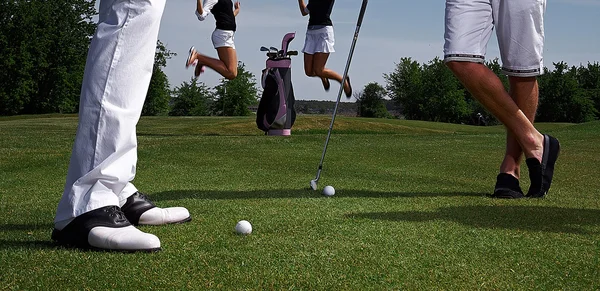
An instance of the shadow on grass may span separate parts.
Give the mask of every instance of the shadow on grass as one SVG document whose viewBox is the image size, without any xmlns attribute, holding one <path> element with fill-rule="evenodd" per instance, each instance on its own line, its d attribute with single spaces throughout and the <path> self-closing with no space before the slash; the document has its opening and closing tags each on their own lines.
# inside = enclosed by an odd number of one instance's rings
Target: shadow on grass
<svg viewBox="0 0 600 291">
<path fill-rule="evenodd" d="M 308 189 L 283 189 L 279 190 L 263 190 L 241 191 L 217 191 L 195 190 L 180 190 L 160 192 L 147 195 L 154 201 L 166 201 L 186 199 L 207 199 L 216 200 L 221 199 L 225 200 L 238 199 L 264 199 L 287 198 L 310 198 L 323 197 L 321 194 L 322 189 L 315 191 Z M 384 192 L 357 190 L 342 190 L 336 191 L 336 197 L 362 197 L 385 198 L 404 197 L 408 198 L 413 197 L 443 197 L 466 196 L 475 197 L 488 195 L 487 193 L 465 192 L 438 192 L 434 193 L 424 192 Z"/>
<path fill-rule="evenodd" d="M 0 231 L 2 234 L 6 234 L 9 232 L 16 232 L 21 233 L 18 235 L 24 239 L 13 239 L 15 240 L 0 239 L 0 250 L 5 249 L 14 249 L 18 248 L 35 249 L 40 249 L 55 248 L 54 244 L 50 240 L 50 235 L 53 228 L 53 224 L 0 224 Z M 43 230 L 47 231 L 48 240 L 27 240 L 27 236 L 26 233 L 31 232 L 40 232 L 38 231 Z"/>
<path fill-rule="evenodd" d="M 230 137 L 242 136 L 246 137 L 259 136 L 263 136 L 260 134 L 254 134 L 238 133 L 234 134 L 226 133 L 215 132 L 195 133 L 147 133 L 141 132 L 143 133 L 137 133 L 138 138 L 139 137 L 181 137 L 187 136 L 192 137 L 213 137 L 217 136 Z"/>
<path fill-rule="evenodd" d="M 23 240 L 4 240 L 0 239 L 0 250 L 5 249 L 18 249 L 22 248 L 27 249 L 34 249 L 38 250 L 43 249 L 56 249 L 58 248 L 50 239 L 46 240 L 29 240 L 31 241 Z"/>
<path fill-rule="evenodd" d="M 51 230 L 53 229 L 54 225 L 50 223 L 46 223 L 48 224 L 0 224 L 0 230 L 1 232 L 14 231 L 31 231 L 48 229 Z"/>
<path fill-rule="evenodd" d="M 498 228 L 561 233 L 592 234 L 583 227 L 588 226 L 600 226 L 600 210 L 588 209 L 578 209 L 537 206 L 453 206 L 441 208 L 433 212 L 414 211 L 398 212 L 384 212 L 356 213 L 345 215 L 349 218 L 417 222 L 426 222 L 436 220 L 452 221 L 478 228 Z"/>
</svg>

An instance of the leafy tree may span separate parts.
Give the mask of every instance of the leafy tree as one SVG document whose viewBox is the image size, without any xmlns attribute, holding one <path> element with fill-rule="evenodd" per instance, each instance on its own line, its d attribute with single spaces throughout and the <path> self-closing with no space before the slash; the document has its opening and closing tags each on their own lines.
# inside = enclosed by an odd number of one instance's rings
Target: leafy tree
<svg viewBox="0 0 600 291">
<path fill-rule="evenodd" d="M 357 100 L 357 107 L 358 115 L 362 117 L 389 118 L 391 117 L 390 113 L 387 110 L 385 102 L 386 89 L 377 83 L 373 82 L 368 84 L 364 87 L 363 91 L 358 94 L 354 94 Z"/>
<path fill-rule="evenodd" d="M 93 1 L 80 0 L 32 1 L 24 0 L 13 0 L 0 2 L 0 64 L 0 115 L 48 113 L 53 112 L 76 112 L 78 108 L 80 90 L 89 42 L 96 26 L 91 19 L 96 13 Z"/>
<path fill-rule="evenodd" d="M 229 116 L 245 116 L 250 114 L 249 106 L 257 104 L 259 96 L 254 75 L 250 72 L 246 70 L 245 66 L 242 62 L 238 62 L 238 74 L 236 78 L 232 80 L 222 79 L 220 84 L 215 87 L 216 101 L 214 104 L 213 111 L 216 115 Z"/>
<path fill-rule="evenodd" d="M 577 78 L 580 88 L 584 90 L 586 95 L 594 102 L 596 111 L 600 113 L 600 63 L 588 63 L 587 68 L 581 65 L 577 70 Z"/>
<path fill-rule="evenodd" d="M 168 78 L 162 70 L 165 66 L 166 68 L 167 60 L 176 55 L 167 49 L 165 45 L 159 40 L 157 44 L 153 68 L 153 72 L 144 105 L 142 111 L 142 115 L 163 115 L 167 113 L 169 109 L 170 89 Z"/>
<path fill-rule="evenodd" d="M 555 70 L 551 72 L 545 69 L 545 73 L 540 79 L 540 102 L 537 114 L 537 120 L 541 122 L 584 122 L 594 120 L 597 113 L 593 102 L 583 89 L 579 88 L 577 80 L 577 68 L 573 67 L 569 69 L 564 62 L 554 63 Z"/>
<path fill-rule="evenodd" d="M 174 96 L 172 100 L 172 108 L 168 115 L 177 116 L 201 116 L 210 115 L 210 109 L 213 96 L 207 86 L 203 83 L 198 84 L 197 79 L 193 77 L 190 82 L 184 82 L 174 90 Z"/>
<path fill-rule="evenodd" d="M 386 81 L 386 88 L 391 99 L 403 108 L 403 115 L 408 119 L 422 119 L 423 115 L 423 111 L 422 104 L 425 103 L 422 92 L 423 88 L 422 83 L 422 68 L 420 64 L 410 58 L 401 58 L 400 63 L 397 63 L 394 72 L 388 74 L 384 74 L 384 78 Z"/>
<path fill-rule="evenodd" d="M 437 57 L 424 66 L 423 65 L 422 82 L 423 87 L 422 91 L 426 101 L 422 104 L 422 115 L 425 120 L 443 122 L 458 123 L 463 122 L 469 118 L 471 112 L 465 99 L 465 91 L 460 83 L 442 60 Z"/>
</svg>

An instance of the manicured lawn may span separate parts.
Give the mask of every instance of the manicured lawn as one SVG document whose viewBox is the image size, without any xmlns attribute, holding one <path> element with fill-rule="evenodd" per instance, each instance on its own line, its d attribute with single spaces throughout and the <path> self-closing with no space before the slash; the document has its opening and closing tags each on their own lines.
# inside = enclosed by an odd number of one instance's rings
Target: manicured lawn
<svg viewBox="0 0 600 291">
<path fill-rule="evenodd" d="M 319 186 L 334 185 L 337 194 L 329 199 L 308 188 L 319 164 L 330 116 L 299 115 L 290 138 L 262 136 L 251 117 L 228 118 L 208 117 L 143 117 L 138 126 L 139 159 L 135 184 L 161 206 L 185 206 L 193 213 L 192 223 L 163 227 L 140 227 L 161 239 L 163 251 L 151 254 L 128 254 L 71 250 L 54 246 L 50 240 L 54 214 L 62 192 L 77 121 L 77 116 L 55 116 L 0 117 L 0 289 L 80 290 L 221 289 L 315 289 L 340 290 L 391 289 L 415 290 L 461 289 L 600 290 L 600 122 L 581 124 L 540 124 L 538 128 L 559 138 L 562 148 L 551 192 L 546 199 L 498 200 L 486 197 L 491 193 L 503 151 L 504 131 L 502 127 L 481 127 L 413 121 L 337 117 Z M 254 232 L 247 237 L 234 234 L 235 223 L 243 218 L 253 223 Z M 522 188 L 528 188 L 527 169 L 523 165 Z"/>
</svg>

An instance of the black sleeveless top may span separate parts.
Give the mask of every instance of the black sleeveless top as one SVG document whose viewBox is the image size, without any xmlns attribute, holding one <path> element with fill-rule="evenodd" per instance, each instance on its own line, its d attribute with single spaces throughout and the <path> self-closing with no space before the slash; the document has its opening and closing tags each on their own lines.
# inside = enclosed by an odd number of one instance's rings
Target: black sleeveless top
<svg viewBox="0 0 600 291">
<path fill-rule="evenodd" d="M 233 13 L 233 4 L 232 0 L 218 0 L 217 4 L 215 4 L 211 11 L 215 18 L 216 22 L 216 28 L 218 29 L 225 30 L 236 31 L 236 26 L 235 17 Z"/>
<path fill-rule="evenodd" d="M 333 26 L 332 22 L 330 18 L 330 15 L 332 11 L 335 0 L 310 0 L 306 8 L 309 10 L 309 26 Z"/>
</svg>

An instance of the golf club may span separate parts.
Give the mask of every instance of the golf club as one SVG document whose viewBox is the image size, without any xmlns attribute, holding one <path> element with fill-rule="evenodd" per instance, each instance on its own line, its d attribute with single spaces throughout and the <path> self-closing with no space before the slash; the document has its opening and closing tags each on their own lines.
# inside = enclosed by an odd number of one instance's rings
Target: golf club
<svg viewBox="0 0 600 291">
<path fill-rule="evenodd" d="M 318 185 L 318 181 L 320 177 L 326 152 L 330 138 L 336 115 L 338 107 L 343 91 L 343 82 L 342 85 L 340 88 L 337 99 L 332 116 L 332 117 L 328 132 L 323 150 L 321 159 L 318 168 L 315 179 L 310 181 L 310 186 L 312 190 L 317 190 Z M 357 24 L 348 58 L 342 78 L 344 83 L 347 78 L 352 58 L 362 22 L 367 6 L 369 0 L 363 0 L 361 8 L 357 22 Z"/>
<path fill-rule="evenodd" d="M 263 46 L 260 48 L 260 51 L 269 51 L 269 49 L 267 47 Z"/>
</svg>

